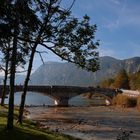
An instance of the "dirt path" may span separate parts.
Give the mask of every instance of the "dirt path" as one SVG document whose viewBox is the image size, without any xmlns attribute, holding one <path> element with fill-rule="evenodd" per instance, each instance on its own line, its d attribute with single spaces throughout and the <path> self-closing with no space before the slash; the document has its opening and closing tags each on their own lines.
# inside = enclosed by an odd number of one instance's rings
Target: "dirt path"
<svg viewBox="0 0 140 140">
<path fill-rule="evenodd" d="M 120 134 L 120 128 L 128 132 L 129 131 L 133 131 L 133 134 L 130 134 L 130 140 L 140 140 L 140 112 L 137 111 L 137 109 L 129 108 L 131 109 L 123 109 L 111 107 L 107 107 L 102 106 L 98 107 L 79 107 L 59 108 L 55 108 L 39 107 L 27 108 L 30 112 L 30 118 L 36 121 L 39 121 L 44 129 L 49 129 L 71 135 L 82 139 L 83 140 L 115 140 L 119 132 Z"/>
</svg>

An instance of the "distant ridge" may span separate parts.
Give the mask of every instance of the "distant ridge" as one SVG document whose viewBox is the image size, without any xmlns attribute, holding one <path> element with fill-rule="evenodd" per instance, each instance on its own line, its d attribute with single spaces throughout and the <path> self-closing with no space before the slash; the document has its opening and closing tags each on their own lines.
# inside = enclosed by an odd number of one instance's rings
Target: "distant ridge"
<svg viewBox="0 0 140 140">
<path fill-rule="evenodd" d="M 114 77 L 121 69 L 125 69 L 128 73 L 134 73 L 140 70 L 140 57 L 136 57 L 122 60 L 119 60 L 109 56 L 105 56 L 100 58 L 100 62 L 101 66 L 100 65 L 100 70 L 94 73 L 90 72 L 88 72 L 79 68 L 73 64 L 69 63 L 53 62 L 47 62 L 43 65 L 42 65 L 33 73 L 31 77 L 30 84 L 41 85 L 66 85 L 85 86 L 91 86 L 96 85 L 103 80 L 109 78 Z"/>
</svg>

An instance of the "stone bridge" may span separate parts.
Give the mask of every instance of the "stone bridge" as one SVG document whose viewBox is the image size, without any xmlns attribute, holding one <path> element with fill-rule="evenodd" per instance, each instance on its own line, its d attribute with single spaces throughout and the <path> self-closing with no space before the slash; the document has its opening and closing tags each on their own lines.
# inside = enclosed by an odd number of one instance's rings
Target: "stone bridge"
<svg viewBox="0 0 140 140">
<path fill-rule="evenodd" d="M 82 94 L 89 93 L 93 94 L 97 93 L 101 94 L 111 100 L 112 98 L 118 94 L 118 92 L 114 89 L 97 88 L 93 87 L 85 87 L 69 86 L 43 86 L 29 85 L 27 89 L 27 91 L 34 92 L 36 92 L 41 93 L 50 97 L 54 99 L 55 103 L 55 105 L 60 106 L 68 106 L 68 102 L 71 98 Z M 15 92 L 19 92 L 23 91 L 23 86 L 21 85 L 16 85 L 15 88 Z M 3 86 L 1 84 L 0 87 L 0 94 L 1 96 Z M 7 94 L 9 91 L 9 86 L 7 86 Z"/>
</svg>

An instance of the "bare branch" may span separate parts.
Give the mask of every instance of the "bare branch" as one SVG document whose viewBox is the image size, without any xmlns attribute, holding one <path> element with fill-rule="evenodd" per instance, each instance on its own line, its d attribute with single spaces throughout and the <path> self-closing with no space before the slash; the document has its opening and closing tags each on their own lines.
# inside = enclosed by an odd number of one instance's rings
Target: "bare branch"
<svg viewBox="0 0 140 140">
<path fill-rule="evenodd" d="M 68 10 L 69 12 L 71 10 L 76 0 L 73 0 L 72 4 L 71 5 Z"/>
<path fill-rule="evenodd" d="M 46 45 L 46 44 L 41 43 L 39 44 L 43 46 L 58 56 L 64 60 L 65 60 L 74 64 L 77 64 L 82 67 L 83 66 L 79 63 L 71 60 L 71 59 L 63 57 L 62 55 L 58 53 L 54 50 Z"/>
<path fill-rule="evenodd" d="M 45 64 L 42 56 L 40 52 L 39 55 L 44 66 L 44 64 Z"/>
<path fill-rule="evenodd" d="M 22 70 L 24 71 L 16 71 L 16 73 L 23 73 L 28 71 L 26 70 Z"/>
<path fill-rule="evenodd" d="M 49 52 L 45 51 L 38 51 L 36 50 L 37 53 L 46 53 L 47 54 Z"/>
<path fill-rule="evenodd" d="M 1 66 L 0 65 L 0 70 L 3 71 L 5 71 L 5 69 Z"/>
</svg>

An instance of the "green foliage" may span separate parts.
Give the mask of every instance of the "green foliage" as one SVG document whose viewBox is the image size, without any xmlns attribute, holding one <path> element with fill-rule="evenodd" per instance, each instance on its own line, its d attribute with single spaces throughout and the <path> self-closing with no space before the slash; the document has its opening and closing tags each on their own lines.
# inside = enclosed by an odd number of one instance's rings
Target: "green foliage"
<svg viewBox="0 0 140 140">
<path fill-rule="evenodd" d="M 41 130 L 36 130 L 31 128 L 23 127 L 16 127 L 11 131 L 5 131 L 5 129 L 4 128 L 0 128 L 1 139 L 4 140 L 20 140 L 18 139 L 23 140 L 74 140 L 74 138 L 65 136 L 62 136 L 58 134 L 46 132 L 47 133 L 43 132 L 39 131 Z"/>
<path fill-rule="evenodd" d="M 22 0 L 24 1 L 5 1 L 1 2 L 0 9 L 2 9 L 0 20 L 0 35 L 2 35 L 0 39 L 0 43 L 3 44 L 4 40 L 10 39 L 12 42 L 14 35 L 15 27 L 18 31 L 16 35 L 18 38 L 18 46 L 19 52 L 17 49 L 17 59 L 25 63 L 23 56 L 26 56 L 29 52 L 29 44 L 39 44 L 44 46 L 51 51 L 63 59 L 76 64 L 79 66 L 88 70 L 95 71 L 99 68 L 98 56 L 98 52 L 94 50 L 99 46 L 99 41 L 93 41 L 95 38 L 95 33 L 97 29 L 97 25 L 89 25 L 90 19 L 87 15 L 83 16 L 83 20 L 79 20 L 72 15 L 70 9 L 64 9 L 60 1 L 59 0 L 51 1 L 45 1 L 37 0 L 39 1 L 33 0 L 34 1 L 28 0 L 29 1 Z M 51 47 L 44 44 L 51 43 Z"/>
<path fill-rule="evenodd" d="M 113 105 L 115 105 L 123 107 L 135 107 L 137 104 L 137 99 L 132 97 L 129 97 L 125 95 L 118 94 L 118 95 L 113 98 L 113 103 L 112 101 Z"/>
<path fill-rule="evenodd" d="M 7 113 L 7 108 L 3 107 L 0 107 L 0 136 L 1 140 L 20 140 L 18 139 L 23 140 L 76 140 L 75 138 L 68 136 L 67 136 L 53 132 L 49 131 L 41 130 L 37 128 L 35 124 L 30 121 L 25 121 L 23 125 L 21 126 L 16 124 L 16 123 L 15 121 L 15 126 L 13 130 L 9 131 L 5 129 L 6 122 L 7 118 L 6 119 Z M 17 117 L 17 108 L 15 111 L 15 120 Z"/>
<path fill-rule="evenodd" d="M 7 50 L 8 47 L 9 54 L 8 57 L 5 57 L 6 60 L 7 58 L 10 60 L 12 56 L 12 52 L 14 44 L 13 43 L 15 38 L 22 38 L 29 39 L 34 34 L 38 27 L 37 26 L 37 22 L 38 22 L 37 18 L 34 14 L 32 9 L 31 9 L 29 4 L 27 4 L 24 0 L 22 1 L 5 1 L 1 0 L 4 2 L 1 2 L 0 9 L 2 9 L 2 11 L 0 14 L 0 49 L 2 53 L 6 56 Z M 23 65 L 25 64 L 27 60 L 27 56 L 29 53 L 30 49 L 29 44 L 28 42 L 24 40 L 18 39 L 17 42 L 17 48 L 16 50 L 17 54 L 13 54 L 16 56 L 16 63 L 19 67 L 19 65 Z"/>
<path fill-rule="evenodd" d="M 14 38 L 16 38 L 18 47 L 16 51 L 17 51 L 16 59 L 25 64 L 26 60 L 25 58 L 29 53 L 30 45 L 36 47 L 40 44 L 54 53 L 64 60 L 77 64 L 77 66 L 81 67 L 93 72 L 99 69 L 98 53 L 96 50 L 99 45 L 99 41 L 94 41 L 95 37 L 95 33 L 97 29 L 97 25 L 90 25 L 90 19 L 87 15 L 83 16 L 82 20 L 75 18 L 71 13 L 71 5 L 68 9 L 63 8 L 62 2 L 58 0 L 52 1 L 45 1 L 37 0 L 30 1 L 32 0 L 24 1 L 26 0 L 20 1 L 4 1 L 2 0 L 0 8 L 2 12 L 1 11 L 0 24 L 0 35 L 2 35 L 0 39 L 1 46 L 5 41 L 13 42 Z M 16 29 L 16 34 L 14 33 Z M 45 45 L 49 43 L 50 45 Z"/>
<path fill-rule="evenodd" d="M 96 50 L 99 45 L 99 41 L 94 41 L 95 37 L 95 33 L 97 29 L 97 25 L 90 25 L 90 19 L 87 15 L 83 16 L 82 21 L 74 17 L 71 13 L 71 8 L 73 5 L 73 0 L 72 5 L 67 8 L 63 7 L 62 1 L 58 0 L 43 1 L 41 0 L 18 0 L 4 1 L 2 0 L 0 7 L 1 11 L 0 16 L 0 44 L 2 49 L 5 44 L 5 42 L 10 44 L 10 49 L 11 51 L 8 58 L 10 61 L 10 91 L 9 102 L 8 127 L 12 130 L 13 116 L 14 97 L 14 93 L 15 75 L 18 61 L 24 65 L 28 61 L 25 59 L 29 54 L 29 63 L 27 75 L 25 82 L 24 89 L 24 95 L 21 101 L 20 112 L 21 112 L 19 116 L 22 116 L 23 112 L 27 86 L 29 81 L 33 62 L 35 53 L 38 46 L 42 46 L 61 58 L 69 62 L 76 64 L 76 65 L 89 71 L 97 71 L 99 68 L 98 53 Z M 31 54 L 28 52 L 31 51 Z"/>
</svg>

